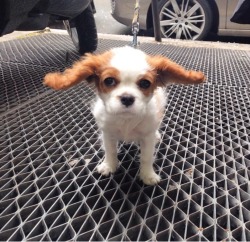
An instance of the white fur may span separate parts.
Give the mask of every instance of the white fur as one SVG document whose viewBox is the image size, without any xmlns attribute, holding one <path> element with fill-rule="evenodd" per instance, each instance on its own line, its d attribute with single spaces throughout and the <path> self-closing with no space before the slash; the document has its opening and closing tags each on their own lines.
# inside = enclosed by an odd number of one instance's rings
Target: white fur
<svg viewBox="0 0 250 242">
<path fill-rule="evenodd" d="M 103 93 L 99 93 L 97 100 L 93 108 L 93 114 L 96 119 L 98 125 L 103 134 L 103 141 L 105 152 L 105 159 L 97 168 L 98 172 L 104 175 L 115 172 L 118 165 L 117 156 L 117 141 L 125 141 L 127 142 L 136 141 L 140 143 L 141 153 L 140 177 L 145 184 L 152 185 L 160 182 L 160 177 L 155 172 L 153 168 L 154 154 L 154 150 L 155 144 L 159 138 L 159 134 L 158 129 L 161 121 L 158 114 L 163 111 L 166 103 L 165 91 L 161 88 L 157 88 L 152 96 L 145 96 L 141 90 L 137 86 L 136 81 L 147 72 L 151 69 L 146 60 L 146 56 L 142 51 L 134 49 L 130 47 L 124 47 L 118 48 L 112 50 L 113 56 L 109 65 L 119 70 L 121 83 L 115 89 L 107 94 Z M 125 94 L 135 96 L 135 101 L 132 106 L 127 107 L 122 104 L 120 100 L 120 96 Z"/>
</svg>

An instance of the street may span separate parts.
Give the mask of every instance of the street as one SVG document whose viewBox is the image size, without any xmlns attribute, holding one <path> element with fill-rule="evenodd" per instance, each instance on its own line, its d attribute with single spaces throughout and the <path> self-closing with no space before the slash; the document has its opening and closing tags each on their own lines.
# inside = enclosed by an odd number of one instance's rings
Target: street
<svg viewBox="0 0 250 242">
<path fill-rule="evenodd" d="M 125 35 L 131 34 L 131 32 L 130 28 L 121 24 L 114 19 L 113 18 L 110 13 L 111 9 L 111 7 L 110 0 L 95 0 L 94 3 L 95 3 L 96 11 L 95 17 L 97 28 L 98 33 L 115 34 L 127 34 Z"/>
<path fill-rule="evenodd" d="M 132 30 L 128 27 L 121 24 L 114 19 L 113 18 L 110 13 L 111 9 L 111 7 L 110 0 L 94 0 L 96 11 L 95 17 L 97 28 L 98 33 L 114 34 L 123 35 L 130 35 Z M 224 36 L 218 36 L 214 34 L 209 34 L 206 40 L 204 41 L 212 41 L 231 42 L 249 44 L 250 42 L 250 37 L 246 37 Z M 153 30 L 145 31 L 141 30 L 139 34 L 139 35 L 144 36 L 148 36 L 152 37 L 153 35 Z M 131 17 L 131 22 L 132 20 L 132 15 Z"/>
<path fill-rule="evenodd" d="M 117 22 L 110 14 L 111 10 L 111 5 L 110 0 L 94 0 L 96 10 L 95 17 L 96 24 L 98 33 L 110 34 L 121 35 L 131 35 L 131 28 Z M 236 43 L 250 44 L 250 37 L 246 37 L 224 36 L 219 36 L 215 34 L 209 34 L 204 41 L 208 41 L 217 42 L 217 41 L 227 43 L 227 42 Z M 16 31 L 1 37 L 0 41 L 8 40 L 19 37 L 23 35 L 27 34 L 27 31 Z M 153 29 L 145 31 L 140 29 L 139 36 L 146 36 L 153 37 Z M 52 23 L 51 29 L 65 29 L 62 22 Z M 131 23 L 132 21 L 132 15 L 131 17 Z"/>
</svg>

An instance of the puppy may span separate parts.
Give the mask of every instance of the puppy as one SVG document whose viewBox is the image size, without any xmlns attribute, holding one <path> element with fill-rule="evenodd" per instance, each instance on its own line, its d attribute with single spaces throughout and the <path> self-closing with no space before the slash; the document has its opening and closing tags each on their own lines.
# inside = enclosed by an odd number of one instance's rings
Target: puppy
<svg viewBox="0 0 250 242">
<path fill-rule="evenodd" d="M 164 87 L 172 83 L 183 84 L 198 84 L 203 82 L 205 78 L 202 72 L 188 71 L 166 58 L 161 56 L 149 56 L 140 50 L 128 47 L 115 48 L 110 51 L 98 55 L 88 54 L 81 60 L 75 63 L 71 68 L 67 69 L 62 73 L 52 73 L 45 75 L 44 84 L 57 90 L 68 88 L 84 80 L 94 83 L 96 88 L 97 99 L 93 108 L 93 114 L 102 133 L 105 155 L 103 162 L 97 167 L 97 171 L 105 176 L 115 172 L 118 165 L 117 156 L 117 141 L 124 141 L 129 142 L 134 141 L 139 142 L 141 151 L 140 164 L 140 178 L 146 185 L 154 185 L 160 181 L 160 176 L 156 174 L 153 168 L 154 154 L 154 148 L 157 141 L 160 137 L 158 130 L 160 124 L 162 120 L 167 99 L 164 91 Z"/>
</svg>

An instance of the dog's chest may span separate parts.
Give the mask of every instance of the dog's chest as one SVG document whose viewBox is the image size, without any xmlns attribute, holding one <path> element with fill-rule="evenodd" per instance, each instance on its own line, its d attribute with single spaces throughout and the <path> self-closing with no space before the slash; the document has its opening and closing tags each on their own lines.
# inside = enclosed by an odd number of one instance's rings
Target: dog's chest
<svg viewBox="0 0 250 242">
<path fill-rule="evenodd" d="M 148 127 L 140 120 L 115 120 L 112 122 L 107 124 L 105 130 L 111 134 L 116 137 L 117 140 L 129 142 L 134 141 L 138 141 L 142 138 L 144 134 L 148 129 Z"/>
<path fill-rule="evenodd" d="M 111 114 L 107 113 L 102 101 L 98 99 L 92 111 L 97 123 L 100 130 L 112 136 L 117 140 L 128 142 L 139 141 L 144 138 L 150 133 L 154 133 L 158 128 L 160 123 L 160 119 L 157 115 L 157 108 L 153 106 L 145 115 L 125 114 L 124 115 L 120 114 Z"/>
</svg>

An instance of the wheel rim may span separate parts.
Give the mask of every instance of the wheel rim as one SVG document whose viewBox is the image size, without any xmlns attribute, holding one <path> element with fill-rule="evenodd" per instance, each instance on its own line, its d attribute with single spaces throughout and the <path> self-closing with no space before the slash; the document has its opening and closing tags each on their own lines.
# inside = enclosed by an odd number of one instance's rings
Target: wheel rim
<svg viewBox="0 0 250 242">
<path fill-rule="evenodd" d="M 205 13 L 201 5 L 195 0 L 168 0 L 161 9 L 160 14 L 160 21 L 161 31 L 164 37 L 180 39 L 192 39 L 194 40 L 199 38 L 203 32 L 205 25 Z"/>
</svg>

